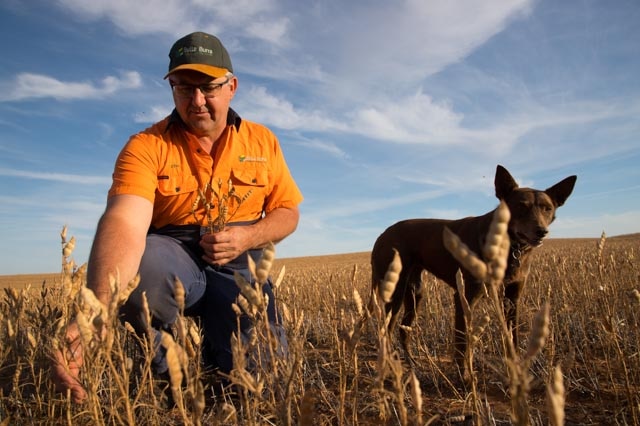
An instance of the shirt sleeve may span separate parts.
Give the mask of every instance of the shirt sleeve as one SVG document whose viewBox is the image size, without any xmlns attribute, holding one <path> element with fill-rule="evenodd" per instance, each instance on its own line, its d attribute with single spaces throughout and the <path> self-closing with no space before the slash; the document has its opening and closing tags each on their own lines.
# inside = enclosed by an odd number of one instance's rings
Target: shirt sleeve
<svg viewBox="0 0 640 426">
<path fill-rule="evenodd" d="M 139 134 L 131 137 L 120 153 L 115 164 L 112 180 L 112 185 L 108 193 L 108 198 L 115 195 L 126 194 L 139 195 L 149 200 L 153 203 L 155 199 L 155 195 L 157 186 L 157 155 L 153 154 L 153 144 L 148 135 Z"/>
<path fill-rule="evenodd" d="M 293 208 L 302 202 L 303 198 L 302 194 L 291 174 L 286 162 L 278 141 L 275 135 L 271 134 L 273 141 L 273 171 L 273 184 L 271 193 L 266 197 L 264 209 L 266 214 L 277 208 Z"/>
</svg>

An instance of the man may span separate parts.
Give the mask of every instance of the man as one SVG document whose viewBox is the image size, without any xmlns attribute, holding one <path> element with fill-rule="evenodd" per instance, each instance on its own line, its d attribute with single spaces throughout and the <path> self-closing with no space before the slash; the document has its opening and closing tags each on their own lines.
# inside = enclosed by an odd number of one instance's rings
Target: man
<svg viewBox="0 0 640 426">
<path fill-rule="evenodd" d="M 163 348 L 159 345 L 160 329 L 168 327 L 176 319 L 178 308 L 173 296 L 175 277 L 179 278 L 185 287 L 185 314 L 200 315 L 205 337 L 205 359 L 211 368 L 227 373 L 232 369 L 230 336 L 237 330 L 236 316 L 231 307 L 239 292 L 232 275 L 236 270 L 248 278 L 247 254 L 258 260 L 260 249 L 268 243 L 282 240 L 296 229 L 299 217 L 298 205 L 303 198 L 288 169 L 276 137 L 264 126 L 241 119 L 229 106 L 239 86 L 227 51 L 217 37 L 197 31 L 182 38 L 171 47 L 169 69 L 166 76 L 172 89 L 175 108 L 170 116 L 131 138 L 118 156 L 105 212 L 99 222 L 88 264 L 87 284 L 104 304 L 111 298 L 107 276 L 118 271 L 121 285 L 125 285 L 139 273 L 141 282 L 122 308 L 123 319 L 131 323 L 140 334 L 146 330 L 142 313 L 142 293 L 146 292 L 156 334 L 157 352 L 152 365 L 156 374 L 163 375 L 168 371 Z M 67 331 L 68 353 L 58 353 L 53 368 L 53 380 L 59 390 L 70 389 L 74 400 L 80 402 L 87 396 L 78 379 L 82 363 L 82 350 L 77 325 L 72 322 Z M 269 283 L 262 288 L 269 297 L 268 318 L 273 324 L 278 321 Z M 240 326 L 246 330 L 250 325 L 245 317 Z"/>
</svg>

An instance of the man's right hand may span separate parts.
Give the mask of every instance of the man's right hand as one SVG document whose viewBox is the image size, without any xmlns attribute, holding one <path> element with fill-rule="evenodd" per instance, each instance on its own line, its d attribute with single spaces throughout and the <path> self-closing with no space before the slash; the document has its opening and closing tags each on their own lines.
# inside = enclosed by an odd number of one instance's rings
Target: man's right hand
<svg viewBox="0 0 640 426">
<path fill-rule="evenodd" d="M 76 403 L 81 403 L 85 401 L 87 397 L 86 391 L 80 383 L 79 379 L 79 375 L 83 362 L 82 343 L 77 323 L 73 322 L 69 324 L 66 335 L 66 341 L 61 348 L 56 348 L 52 361 L 51 378 L 57 392 L 64 392 L 70 389 L 72 401 Z"/>
</svg>

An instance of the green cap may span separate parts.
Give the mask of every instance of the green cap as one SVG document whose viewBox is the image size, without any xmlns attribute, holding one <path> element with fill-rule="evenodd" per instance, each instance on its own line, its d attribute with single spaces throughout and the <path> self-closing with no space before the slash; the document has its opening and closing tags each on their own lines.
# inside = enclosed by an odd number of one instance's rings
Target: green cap
<svg viewBox="0 0 640 426">
<path fill-rule="evenodd" d="M 164 77 L 165 79 L 174 72 L 180 70 L 192 70 L 200 72 L 215 78 L 222 77 L 229 72 L 233 72 L 231 61 L 227 51 L 219 39 L 212 35 L 201 32 L 195 32 L 185 36 L 174 43 L 170 51 L 169 56 L 170 60 L 168 73 Z"/>
</svg>

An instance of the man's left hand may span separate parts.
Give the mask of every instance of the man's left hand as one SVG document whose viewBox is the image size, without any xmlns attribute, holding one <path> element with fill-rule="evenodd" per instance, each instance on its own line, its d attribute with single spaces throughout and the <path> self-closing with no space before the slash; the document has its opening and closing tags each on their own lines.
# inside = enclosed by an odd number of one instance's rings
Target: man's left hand
<svg viewBox="0 0 640 426">
<path fill-rule="evenodd" d="M 250 248 L 252 248 L 252 242 L 251 240 L 252 234 L 249 226 L 228 226 L 223 231 L 211 234 L 211 233 L 204 234 L 201 239 L 200 244 L 204 251 L 203 259 L 208 263 L 222 266 L 233 260 Z"/>
</svg>

